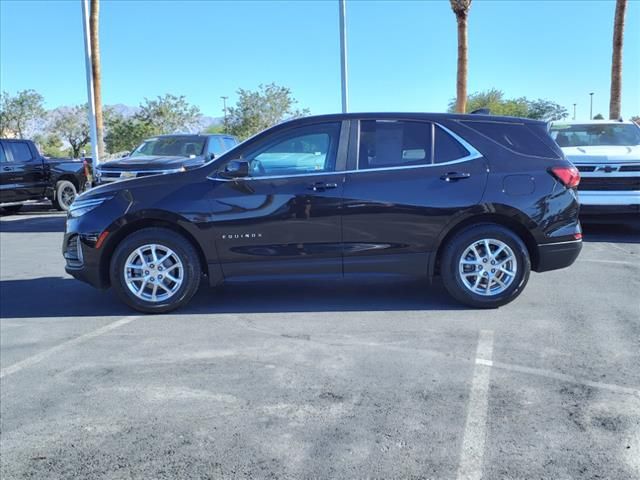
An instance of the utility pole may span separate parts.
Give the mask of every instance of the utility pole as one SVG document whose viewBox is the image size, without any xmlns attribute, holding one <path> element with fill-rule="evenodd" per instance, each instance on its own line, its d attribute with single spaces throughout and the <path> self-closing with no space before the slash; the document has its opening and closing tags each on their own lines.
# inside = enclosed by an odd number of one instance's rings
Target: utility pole
<svg viewBox="0 0 640 480">
<path fill-rule="evenodd" d="M 593 118 L 593 98 L 594 92 L 591 92 L 589 93 L 590 97 L 590 120 L 594 119 Z"/>
<path fill-rule="evenodd" d="M 223 96 L 219 97 L 223 100 L 224 122 L 224 133 L 228 133 L 227 120 L 227 112 L 226 101 L 228 98 L 228 96 Z"/>
<path fill-rule="evenodd" d="M 87 87 L 90 133 L 92 156 L 92 164 L 94 169 L 98 166 L 100 162 L 98 150 L 96 122 L 95 115 L 95 103 L 92 68 L 92 54 L 90 41 L 89 24 L 89 7 L 88 0 L 81 0 L 85 54 L 85 60 Z"/>
<path fill-rule="evenodd" d="M 573 120 L 576 120 L 576 105 L 578 104 L 574 103 L 573 104 Z"/>
<path fill-rule="evenodd" d="M 348 86 L 347 77 L 347 55 L 346 20 L 346 4 L 345 0 L 339 0 L 339 12 L 340 34 L 341 65 L 341 89 L 342 113 L 347 113 L 348 109 L 348 97 L 347 90 Z"/>
</svg>

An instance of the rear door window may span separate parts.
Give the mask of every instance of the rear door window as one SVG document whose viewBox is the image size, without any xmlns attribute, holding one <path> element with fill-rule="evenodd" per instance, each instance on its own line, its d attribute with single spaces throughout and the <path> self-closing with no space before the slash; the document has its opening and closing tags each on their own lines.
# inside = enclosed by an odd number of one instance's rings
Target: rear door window
<svg viewBox="0 0 640 480">
<path fill-rule="evenodd" d="M 438 126 L 435 126 L 434 147 L 434 163 L 443 163 L 462 159 L 470 155 L 470 152 L 454 138 L 448 133 Z"/>
<path fill-rule="evenodd" d="M 364 120 L 360 122 L 360 134 L 358 154 L 358 170 L 371 169 L 403 167 L 426 165 L 431 163 L 431 122 L 407 121 Z"/>
<path fill-rule="evenodd" d="M 0 163 L 3 163 L 8 161 L 7 157 L 5 155 L 4 149 L 1 143 L 0 146 Z"/>
<path fill-rule="evenodd" d="M 32 153 L 27 143 L 25 142 L 10 141 L 6 143 L 6 145 L 11 153 L 14 162 L 19 162 L 23 163 L 32 160 Z"/>
</svg>

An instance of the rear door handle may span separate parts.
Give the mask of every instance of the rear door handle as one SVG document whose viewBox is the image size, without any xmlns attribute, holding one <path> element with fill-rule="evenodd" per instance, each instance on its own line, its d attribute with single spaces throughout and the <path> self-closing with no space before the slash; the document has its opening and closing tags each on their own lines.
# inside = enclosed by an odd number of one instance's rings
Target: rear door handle
<svg viewBox="0 0 640 480">
<path fill-rule="evenodd" d="M 12 167 L 8 166 L 3 167 L 3 170 L 6 171 L 11 171 L 12 169 Z"/>
<path fill-rule="evenodd" d="M 312 184 L 307 188 L 316 192 L 320 191 L 324 191 L 328 189 L 333 189 L 338 187 L 339 186 L 335 183 L 316 182 Z"/>
<path fill-rule="evenodd" d="M 456 172 L 448 172 L 440 177 L 440 179 L 445 181 L 448 182 L 456 181 L 466 179 L 471 177 L 471 174 L 466 172 L 462 173 Z"/>
</svg>

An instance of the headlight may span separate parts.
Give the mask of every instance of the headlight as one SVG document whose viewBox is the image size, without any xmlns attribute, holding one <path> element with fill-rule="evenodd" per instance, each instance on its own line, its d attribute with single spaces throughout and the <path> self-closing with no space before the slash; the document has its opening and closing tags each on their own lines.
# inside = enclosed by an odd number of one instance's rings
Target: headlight
<svg viewBox="0 0 640 480">
<path fill-rule="evenodd" d="M 96 197 L 85 199 L 76 199 L 71 205 L 69 211 L 69 215 L 73 217 L 78 217 L 83 215 L 87 213 L 96 208 L 106 201 L 114 197 L 112 196 L 103 196 L 101 197 Z"/>
</svg>

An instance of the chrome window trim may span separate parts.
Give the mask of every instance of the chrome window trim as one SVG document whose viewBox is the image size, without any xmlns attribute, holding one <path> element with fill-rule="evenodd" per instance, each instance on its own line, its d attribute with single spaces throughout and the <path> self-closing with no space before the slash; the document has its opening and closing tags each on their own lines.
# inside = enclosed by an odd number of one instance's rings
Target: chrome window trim
<svg viewBox="0 0 640 480">
<path fill-rule="evenodd" d="M 138 171 L 132 170 L 106 170 L 98 168 L 97 170 L 99 171 L 101 175 L 108 174 L 117 174 L 119 175 L 123 173 L 130 173 L 138 175 L 139 173 L 153 174 L 176 173 L 181 171 L 181 169 L 152 170 L 142 170 Z"/>
<path fill-rule="evenodd" d="M 582 241 L 582 239 L 575 239 L 577 240 L 563 241 L 558 242 L 546 243 L 538 244 L 539 247 L 546 246 L 560 245 L 564 244 L 581 243 Z"/>
<path fill-rule="evenodd" d="M 356 173 L 361 173 L 402 170 L 428 168 L 461 163 L 477 159 L 484 156 L 465 140 L 458 135 L 447 128 L 436 122 L 430 122 L 432 125 L 440 127 L 462 145 L 469 153 L 467 156 L 446 162 L 425 164 L 421 165 L 409 165 L 393 167 L 385 167 L 337 171 L 330 171 L 307 173 L 291 175 L 278 175 L 254 177 L 242 177 L 229 179 L 218 177 L 211 175 L 207 177 L 210 180 L 221 181 L 225 182 L 241 180 L 250 181 L 304 177 L 338 175 Z M 358 135 L 357 148 L 359 153 L 360 130 L 358 127 Z"/>
</svg>

